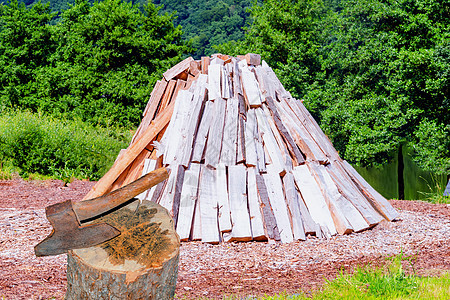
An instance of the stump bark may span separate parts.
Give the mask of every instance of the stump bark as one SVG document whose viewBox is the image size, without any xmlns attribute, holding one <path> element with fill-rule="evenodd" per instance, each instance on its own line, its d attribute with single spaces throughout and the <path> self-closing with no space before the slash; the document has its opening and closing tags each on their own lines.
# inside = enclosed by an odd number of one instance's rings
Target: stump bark
<svg viewBox="0 0 450 300">
<path fill-rule="evenodd" d="M 148 201 L 135 201 L 95 221 L 95 223 L 106 222 L 120 230 L 121 235 L 109 241 L 90 248 L 72 250 L 68 252 L 67 285 L 66 299 L 172 299 L 174 295 L 178 271 L 179 249 L 179 238 L 175 231 L 173 221 L 167 210 L 158 204 Z"/>
</svg>

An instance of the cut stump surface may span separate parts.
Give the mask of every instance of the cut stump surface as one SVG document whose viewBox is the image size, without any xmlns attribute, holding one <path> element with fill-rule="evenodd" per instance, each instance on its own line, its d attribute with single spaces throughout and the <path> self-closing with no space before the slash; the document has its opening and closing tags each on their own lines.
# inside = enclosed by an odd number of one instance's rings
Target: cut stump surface
<svg viewBox="0 0 450 300">
<path fill-rule="evenodd" d="M 66 299 L 172 299 L 174 295 L 178 271 L 179 249 L 179 238 L 174 229 L 173 220 L 166 210 L 158 204 L 148 201 L 135 201 L 130 204 L 95 221 L 95 223 L 105 222 L 115 227 L 121 231 L 121 235 L 109 241 L 93 247 L 69 251 L 68 257 L 67 278 L 68 284 L 67 288 Z"/>
</svg>

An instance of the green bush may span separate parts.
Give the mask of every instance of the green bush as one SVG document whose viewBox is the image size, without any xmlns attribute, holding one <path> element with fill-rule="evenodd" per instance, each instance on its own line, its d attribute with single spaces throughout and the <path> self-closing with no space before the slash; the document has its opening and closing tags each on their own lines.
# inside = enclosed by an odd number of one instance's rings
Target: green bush
<svg viewBox="0 0 450 300">
<path fill-rule="evenodd" d="M 97 180 L 109 169 L 121 148 L 125 148 L 131 137 L 131 132 L 123 132 L 109 128 L 94 127 L 78 120 L 72 121 L 60 120 L 39 114 L 34 114 L 29 112 L 13 111 L 0 116 L 0 160 L 3 165 L 17 170 L 22 177 L 28 177 L 31 173 L 36 173 L 67 181 L 73 178 Z"/>
</svg>

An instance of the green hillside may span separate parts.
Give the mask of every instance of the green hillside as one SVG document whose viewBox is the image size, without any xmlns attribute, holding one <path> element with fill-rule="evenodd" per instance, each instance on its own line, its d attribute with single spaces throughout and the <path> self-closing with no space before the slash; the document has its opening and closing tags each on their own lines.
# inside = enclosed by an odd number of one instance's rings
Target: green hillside
<svg viewBox="0 0 450 300">
<path fill-rule="evenodd" d="M 192 41 L 192 45 L 196 50 L 190 53 L 194 57 L 197 59 L 204 55 L 211 55 L 214 51 L 212 45 L 218 45 L 233 40 L 240 40 L 244 38 L 244 30 L 242 29 L 249 21 L 249 14 L 248 9 L 252 6 L 253 0 L 223 0 L 219 1 L 203 0 L 182 1 L 178 0 L 154 0 L 153 3 L 161 7 L 161 13 L 175 14 L 174 24 L 183 26 L 183 39 Z M 76 0 L 40 0 L 44 3 L 49 3 L 51 12 L 60 12 L 69 8 L 70 4 L 74 4 Z M 145 0 L 125 0 L 141 8 L 148 2 Z M 33 0 L 19 0 L 19 2 L 24 2 L 27 6 L 31 6 L 39 1 Z M 7 3 L 9 0 L 0 0 L 0 3 Z M 92 4 L 95 0 L 88 0 Z"/>
</svg>

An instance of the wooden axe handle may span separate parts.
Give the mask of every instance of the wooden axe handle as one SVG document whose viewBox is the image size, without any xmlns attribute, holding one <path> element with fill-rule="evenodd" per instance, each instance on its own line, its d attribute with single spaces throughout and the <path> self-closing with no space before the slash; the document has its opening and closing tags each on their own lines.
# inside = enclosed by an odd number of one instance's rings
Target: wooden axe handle
<svg viewBox="0 0 450 300">
<path fill-rule="evenodd" d="M 169 170 L 163 167 L 153 171 L 143 176 L 131 183 L 102 196 L 95 198 L 73 203 L 73 208 L 80 222 L 97 216 L 102 214 L 121 205 L 153 186 L 168 178 Z"/>
</svg>

